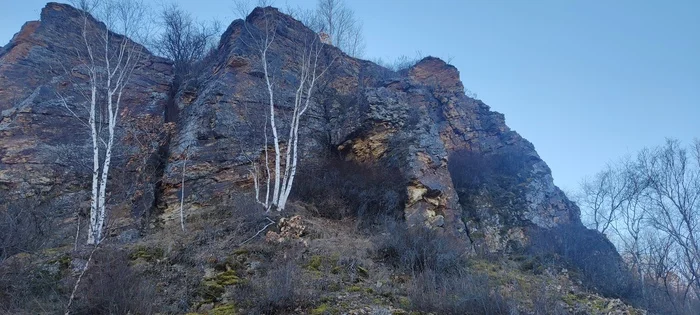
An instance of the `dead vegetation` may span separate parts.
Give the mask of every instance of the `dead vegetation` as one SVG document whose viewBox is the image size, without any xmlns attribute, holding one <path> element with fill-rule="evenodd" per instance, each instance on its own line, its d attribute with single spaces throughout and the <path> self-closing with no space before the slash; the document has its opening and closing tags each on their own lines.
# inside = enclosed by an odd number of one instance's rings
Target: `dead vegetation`
<svg viewBox="0 0 700 315">
<path fill-rule="evenodd" d="M 607 300 L 579 290 L 569 278 L 526 256 L 506 259 L 467 256 L 449 240 L 430 230 L 409 232 L 402 221 L 386 217 L 371 230 L 359 229 L 355 218 L 331 219 L 317 216 L 316 210 L 295 204 L 290 211 L 269 218 L 278 223 L 281 218 L 299 215 L 295 222 L 303 226 L 303 233 L 282 234 L 279 224 L 268 227 L 269 231 L 286 237 L 271 239 L 259 236 L 239 246 L 265 226 L 265 212 L 252 210 L 242 201 L 241 206 L 222 209 L 190 220 L 187 234 L 176 228 L 164 228 L 132 244 L 104 243 L 95 255 L 94 261 L 78 291 L 71 314 L 185 314 L 390 314 L 561 314 L 604 307 Z M 43 254 L 16 255 L 3 264 L 0 273 L 3 311 L 11 313 L 62 313 L 78 271 L 87 259 L 87 248 L 72 251 L 70 247 L 62 247 Z M 19 288 L 20 279 L 34 279 Z M 32 296 L 37 300 L 29 303 L 26 296 Z"/>
</svg>

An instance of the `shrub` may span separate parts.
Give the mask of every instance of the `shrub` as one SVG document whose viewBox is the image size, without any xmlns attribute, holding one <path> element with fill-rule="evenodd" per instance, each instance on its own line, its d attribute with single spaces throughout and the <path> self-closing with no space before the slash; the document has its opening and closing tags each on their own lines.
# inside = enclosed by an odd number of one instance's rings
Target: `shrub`
<svg viewBox="0 0 700 315">
<path fill-rule="evenodd" d="M 319 165 L 305 164 L 298 173 L 292 193 L 294 199 L 310 204 L 318 216 L 334 219 L 356 218 L 360 226 L 364 227 L 381 222 L 383 216 L 398 217 L 402 215 L 405 202 L 405 180 L 400 176 L 401 172 L 397 170 L 378 167 L 367 166 L 348 161 L 344 161 L 339 158 L 331 158 L 330 160 Z"/>
<path fill-rule="evenodd" d="M 700 314 L 700 301 L 696 298 L 681 291 L 677 291 L 674 285 L 666 286 L 661 279 L 655 280 L 648 276 L 644 281 L 636 278 L 633 284 L 633 296 L 627 301 L 633 306 L 647 310 L 651 314 L 672 314 L 683 315 Z"/>
<path fill-rule="evenodd" d="M 72 314 L 148 314 L 153 313 L 153 303 L 155 296 L 155 286 L 142 278 L 129 266 L 129 258 L 127 252 L 106 248 L 96 250 L 93 259 L 93 263 L 88 269 L 79 287 Z"/>
<path fill-rule="evenodd" d="M 410 68 L 414 66 L 422 60 L 423 56 L 421 52 L 416 52 L 416 56 L 412 58 L 405 55 L 398 56 L 394 61 L 386 61 L 381 58 L 376 58 L 371 61 L 380 66 L 390 70 L 396 72 L 402 71 Z"/>
<path fill-rule="evenodd" d="M 415 274 L 430 270 L 447 275 L 457 275 L 466 272 L 466 265 L 465 248 L 461 248 L 447 237 L 427 228 L 420 227 L 410 230 L 401 222 L 390 221 L 385 224 L 386 231 L 377 244 L 376 253 L 380 259 L 402 272 Z"/>
<path fill-rule="evenodd" d="M 293 261 L 287 261 L 272 265 L 272 267 L 264 276 L 252 279 L 251 282 L 238 288 L 237 296 L 241 298 L 249 306 L 252 313 L 259 314 L 288 314 L 298 307 L 310 304 L 311 297 L 306 294 L 301 288 L 301 270 L 295 265 Z"/>
<path fill-rule="evenodd" d="M 186 230 L 195 231 L 195 244 L 201 246 L 222 241 L 226 241 L 237 245 L 253 236 L 263 227 L 269 223 L 267 216 L 279 214 L 277 213 L 266 213 L 262 205 L 258 204 L 252 196 L 236 191 L 223 204 L 214 211 L 204 214 L 196 220 L 190 218 L 191 223 L 186 223 Z M 264 232 L 260 235 L 264 237 Z"/>
<path fill-rule="evenodd" d="M 50 219 L 47 217 L 48 211 L 36 201 L 30 200 L 10 202 L 4 204 L 0 204 L 0 262 L 9 257 L 15 254 L 23 252 L 31 252 L 40 248 L 48 241 L 49 237 L 48 232 L 50 229 Z"/>
<path fill-rule="evenodd" d="M 47 270 L 52 268 L 50 265 L 45 268 L 39 268 L 30 261 L 31 257 L 13 257 L 0 263 L 0 313 L 4 314 L 43 313 L 62 312 L 61 306 L 62 302 L 58 292 L 61 284 L 58 273 L 61 270 Z"/>
<path fill-rule="evenodd" d="M 425 270 L 417 275 L 409 285 L 408 292 L 411 307 L 416 310 L 424 312 L 432 312 L 440 314 L 509 314 L 509 307 L 507 301 L 498 291 L 498 287 L 492 283 L 486 275 L 481 274 L 463 273 L 459 275 L 446 276 L 433 270 Z"/>
<path fill-rule="evenodd" d="M 508 314 L 508 306 L 505 300 L 498 291 L 497 285 L 492 284 L 488 277 L 483 274 L 477 274 L 469 271 L 465 248 L 460 247 L 457 242 L 433 230 L 423 227 L 408 228 L 404 223 L 389 219 L 384 225 L 383 235 L 377 242 L 376 257 L 401 272 L 413 275 L 413 279 L 409 283 L 407 289 L 409 300 L 400 303 L 419 311 L 446 314 Z"/>
<path fill-rule="evenodd" d="M 488 154 L 479 152 L 463 150 L 457 151 L 452 153 L 449 158 L 450 162 L 448 166 L 455 187 L 462 188 L 475 189 L 484 185 L 491 186 L 495 185 L 504 188 L 517 185 L 526 179 L 530 161 L 533 157 L 515 148 L 504 148 L 497 152 Z"/>
<path fill-rule="evenodd" d="M 552 288 L 545 280 L 537 283 L 528 293 L 532 301 L 534 315 L 559 315 L 570 314 L 560 302 L 562 298 L 561 292 L 557 291 L 556 287 Z"/>
</svg>

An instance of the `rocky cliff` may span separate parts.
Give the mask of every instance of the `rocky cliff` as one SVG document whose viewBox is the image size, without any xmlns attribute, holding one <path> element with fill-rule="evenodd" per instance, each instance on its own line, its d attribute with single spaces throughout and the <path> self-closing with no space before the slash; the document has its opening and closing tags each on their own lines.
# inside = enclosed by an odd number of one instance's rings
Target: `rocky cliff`
<svg viewBox="0 0 700 315">
<path fill-rule="evenodd" d="M 366 61 L 352 58 L 329 45 L 325 49 L 325 58 L 333 63 L 313 101 L 311 113 L 305 117 L 301 153 L 306 159 L 323 160 L 323 152 L 337 152 L 347 160 L 401 169 L 402 177 L 407 178 L 405 219 L 412 224 L 426 224 L 471 242 L 488 244 L 492 250 L 503 250 L 508 241 L 526 242 L 525 228 L 532 227 L 547 229 L 566 224 L 580 225 L 578 210 L 553 183 L 549 168 L 538 156 L 532 144 L 507 127 L 503 115 L 492 111 L 483 102 L 466 96 L 456 68 L 437 58 L 427 57 L 405 71 L 393 72 Z M 262 155 L 262 148 L 266 89 L 258 53 L 251 44 L 265 25 L 264 11 L 278 21 L 275 40 L 268 58 L 281 69 L 276 96 L 278 116 L 290 117 L 291 106 L 285 106 L 294 95 L 296 72 L 293 58 L 302 44 L 297 39 L 307 37 L 311 31 L 295 20 L 273 9 L 256 9 L 245 21 L 253 31 L 245 28 L 244 21 L 235 21 L 223 35 L 215 58 L 204 73 L 187 84 L 178 94 L 176 102 L 180 112 L 164 180 L 167 184 L 161 205 L 166 218 L 173 217 L 179 206 L 180 176 L 185 154 L 189 157 L 186 185 L 188 189 L 187 202 L 192 209 L 208 206 L 214 207 L 224 198 L 252 185 L 250 161 Z M 488 187 L 479 184 L 475 192 L 480 196 L 458 196 L 467 189 L 458 178 L 473 176 L 469 171 L 481 172 L 473 167 L 452 167 L 451 159 L 460 160 L 464 156 L 472 156 L 479 160 L 512 159 L 510 174 L 501 174 L 512 179 L 502 193 L 515 196 L 505 209 L 481 196 Z"/>
<path fill-rule="evenodd" d="M 321 163 L 332 156 L 363 165 L 399 170 L 404 189 L 403 218 L 412 226 L 426 226 L 459 240 L 467 251 L 508 252 L 531 248 L 536 239 L 551 239 L 558 251 L 570 250 L 569 244 L 587 242 L 590 257 L 603 257 L 618 268 L 619 257 L 605 237 L 583 229 L 577 208 L 553 183 L 551 172 L 530 143 L 508 127 L 502 114 L 493 111 L 481 101 L 466 96 L 456 68 L 432 56 L 396 73 L 367 61 L 351 58 L 332 46 L 325 45 L 321 60 L 329 69 L 320 82 L 308 113 L 303 119 L 300 151 L 305 164 Z M 274 69 L 277 117 L 282 117 L 281 130 L 288 128 L 291 106 L 299 74 L 295 62 L 304 38 L 317 36 L 299 22 L 273 8 L 257 9 L 244 20 L 234 21 L 223 34 L 217 50 L 206 60 L 201 72 L 171 92 L 172 64 L 147 52 L 137 68 L 124 99 L 125 109 L 121 114 L 120 156 L 112 176 L 110 226 L 114 235 L 125 229 L 136 228 L 143 218 L 166 226 L 177 224 L 183 171 L 185 165 L 185 210 L 192 217 L 231 202 L 234 197 L 252 193 L 251 163 L 264 155 L 264 128 L 266 117 L 266 88 L 259 55 L 253 44 L 270 18 L 275 21 L 275 37 L 267 57 Z M 80 112 L 86 77 L 81 66 L 80 12 L 66 5 L 50 3 L 42 11 L 40 21 L 28 22 L 0 52 L 0 200 L 35 197 L 62 214 L 63 220 L 88 207 L 89 170 L 81 162 L 89 147 L 87 130 L 60 100 L 67 99 L 74 112 Z M 167 109 L 176 120 L 173 134 L 165 121 Z M 90 27 L 101 28 L 105 25 L 90 19 Z M 563 237 L 560 231 L 582 231 Z"/>
<path fill-rule="evenodd" d="M 74 218 L 77 211 L 84 213 L 89 209 L 89 181 L 91 152 L 89 130 L 86 126 L 87 117 L 86 104 L 87 82 L 85 45 L 82 38 L 83 17 L 81 12 L 67 5 L 50 3 L 41 12 L 41 20 L 27 22 L 0 54 L 0 199 L 4 202 L 21 199 L 34 199 L 60 217 Z M 158 140 L 164 126 L 164 110 L 172 78 L 170 62 L 152 55 L 145 50 L 132 76 L 130 84 L 124 95 L 123 108 L 120 112 L 116 163 L 113 175 L 115 186 L 109 199 L 117 222 L 111 222 L 113 226 L 130 226 L 153 207 L 155 199 L 156 172 L 146 172 L 144 163 L 131 161 L 135 158 L 150 160 L 158 154 Z M 104 24 L 89 17 L 87 29 L 105 29 Z M 113 34 L 113 38 L 120 39 L 120 35 Z"/>
</svg>

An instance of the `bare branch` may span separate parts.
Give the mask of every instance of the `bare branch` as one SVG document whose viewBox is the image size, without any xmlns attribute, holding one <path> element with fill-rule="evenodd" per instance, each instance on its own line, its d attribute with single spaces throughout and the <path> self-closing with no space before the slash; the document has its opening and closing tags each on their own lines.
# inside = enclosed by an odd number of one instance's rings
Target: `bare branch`
<svg viewBox="0 0 700 315">
<path fill-rule="evenodd" d="M 244 245 L 252 240 L 259 235 L 264 231 L 270 226 L 276 223 L 268 217 L 265 218 L 270 222 L 267 224 L 254 235 L 246 240 L 237 245 L 240 246 Z"/>
</svg>

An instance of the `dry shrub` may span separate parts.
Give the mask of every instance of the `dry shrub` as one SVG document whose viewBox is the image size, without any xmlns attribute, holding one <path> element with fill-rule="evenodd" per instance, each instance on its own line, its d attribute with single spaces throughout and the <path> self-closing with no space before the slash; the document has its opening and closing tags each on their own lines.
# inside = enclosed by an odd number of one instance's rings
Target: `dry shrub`
<svg viewBox="0 0 700 315">
<path fill-rule="evenodd" d="M 569 313 L 561 302 L 562 298 L 562 292 L 556 291 L 556 288 L 552 288 L 545 280 L 534 285 L 528 293 L 533 304 L 533 311 L 534 315 L 563 315 Z"/>
<path fill-rule="evenodd" d="M 487 275 L 474 273 L 467 268 L 468 264 L 465 248 L 460 247 L 458 243 L 447 237 L 427 228 L 418 228 L 408 229 L 403 222 L 389 221 L 384 224 L 385 231 L 377 243 L 375 253 L 378 258 L 398 271 L 413 276 L 407 288 L 407 293 L 410 300 L 410 307 L 420 312 L 432 312 L 442 314 L 507 314 L 509 309 L 507 301 L 498 291 L 498 286 L 491 282 Z"/>
<path fill-rule="evenodd" d="M 36 252 L 51 242 L 51 233 L 55 233 L 49 214 L 51 209 L 43 204 L 37 199 L 31 199 L 10 201 L 0 198 L 0 313 L 14 314 L 34 312 L 43 309 L 52 309 L 52 304 L 56 304 L 60 297 L 57 291 L 60 286 L 60 281 L 56 264 L 45 264 L 39 265 L 33 264 L 31 260 L 36 257 L 27 254 Z"/>
<path fill-rule="evenodd" d="M 493 284 L 485 274 L 464 273 L 457 275 L 448 275 L 432 270 L 425 270 L 415 276 L 408 288 L 408 295 L 413 309 L 424 312 L 432 312 L 440 314 L 509 314 L 510 307 L 507 300 L 498 292 L 498 286 Z"/>
<path fill-rule="evenodd" d="M 677 292 L 671 286 L 667 287 L 662 283 L 657 282 L 648 278 L 643 281 L 636 279 L 634 285 L 634 296 L 627 301 L 633 306 L 647 310 L 652 314 L 662 314 L 689 315 L 700 314 L 700 302 L 695 298 L 683 294 L 683 292 Z"/>
<path fill-rule="evenodd" d="M 16 257 L 0 262 L 0 313 L 5 314 L 21 314 L 55 312 L 59 312 L 63 310 L 59 306 L 64 304 L 59 291 L 61 285 L 59 277 L 48 270 L 38 268 L 26 259 Z"/>
<path fill-rule="evenodd" d="M 49 211 L 46 207 L 41 205 L 39 201 L 35 200 L 25 200 L 9 202 L 3 202 L 0 199 L 0 262 L 9 257 L 15 254 L 25 252 L 31 252 L 40 248 L 48 241 L 50 237 L 49 233 L 51 221 L 48 217 Z"/>
<path fill-rule="evenodd" d="M 302 201 L 313 206 L 317 216 L 333 219 L 356 218 L 361 227 L 365 227 L 381 221 L 384 216 L 398 217 L 402 215 L 403 207 L 405 203 L 405 181 L 399 170 L 363 165 L 337 158 L 332 158 L 325 163 L 315 164 L 309 163 L 301 166 L 300 170 L 293 186 L 292 197 L 296 200 Z"/>
<path fill-rule="evenodd" d="M 415 274 L 425 271 L 430 270 L 447 275 L 455 275 L 465 272 L 467 262 L 464 248 L 460 248 L 457 243 L 446 237 L 428 228 L 417 228 L 410 230 L 406 227 L 405 223 L 388 220 L 385 224 L 385 231 L 377 243 L 376 253 L 381 260 L 398 270 L 405 273 Z"/>
<path fill-rule="evenodd" d="M 144 279 L 130 267 L 127 253 L 123 251 L 109 248 L 104 248 L 96 251 L 93 257 L 93 262 L 87 271 L 80 284 L 72 314 L 150 314 L 154 312 L 155 286 Z"/>
<path fill-rule="evenodd" d="M 268 269 L 263 276 L 254 277 L 248 282 L 237 288 L 235 296 L 240 300 L 236 303 L 247 308 L 251 313 L 258 314 L 287 314 L 292 313 L 297 307 L 304 307 L 312 304 L 312 297 L 308 292 L 303 289 L 302 273 L 300 269 L 292 260 L 288 261 L 279 261 L 275 263 L 271 263 Z"/>
<path fill-rule="evenodd" d="M 195 232 L 194 243 L 198 246 L 204 246 L 210 244 L 219 243 L 223 241 L 233 245 L 237 245 L 253 236 L 270 221 L 265 218 L 272 215 L 279 215 L 277 211 L 266 213 L 263 207 L 255 201 L 253 197 L 240 192 L 234 192 L 229 199 L 224 202 L 223 205 L 215 210 L 199 216 L 190 218 L 186 224 L 186 228 L 190 233 Z M 261 233 L 263 237 L 265 233 Z"/>
<path fill-rule="evenodd" d="M 527 208 L 524 187 L 527 182 L 533 161 L 537 157 L 529 155 L 518 149 L 507 147 L 492 153 L 486 153 L 463 150 L 456 151 L 450 155 L 448 168 L 461 205 L 464 209 L 464 216 L 477 222 L 480 218 L 477 210 L 480 204 L 489 203 L 503 215 L 504 220 L 513 224 L 517 223 L 517 213 Z"/>
</svg>

